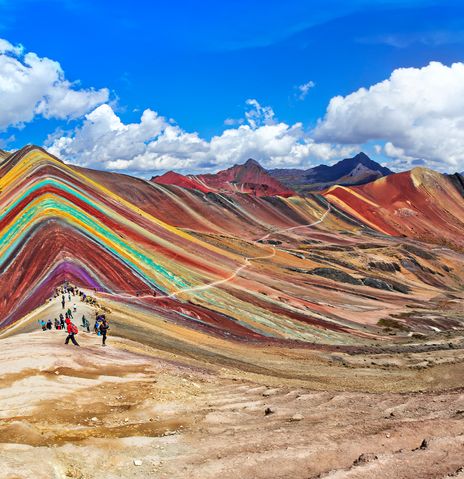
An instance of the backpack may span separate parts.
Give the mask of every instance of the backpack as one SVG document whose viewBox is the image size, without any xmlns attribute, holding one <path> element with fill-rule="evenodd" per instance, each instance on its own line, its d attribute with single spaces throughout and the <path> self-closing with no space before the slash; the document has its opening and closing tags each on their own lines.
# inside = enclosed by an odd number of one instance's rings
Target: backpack
<svg viewBox="0 0 464 479">
<path fill-rule="evenodd" d="M 71 332 L 74 334 L 78 334 L 78 330 L 77 326 L 73 323 L 71 323 Z"/>
</svg>

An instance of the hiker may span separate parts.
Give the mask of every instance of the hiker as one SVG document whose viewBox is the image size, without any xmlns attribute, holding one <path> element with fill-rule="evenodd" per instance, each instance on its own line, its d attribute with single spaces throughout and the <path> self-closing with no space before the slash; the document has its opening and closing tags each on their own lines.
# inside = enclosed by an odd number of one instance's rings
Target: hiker
<svg viewBox="0 0 464 479">
<path fill-rule="evenodd" d="M 77 311 L 77 307 L 75 303 L 73 305 L 73 312 L 76 312 Z"/>
<path fill-rule="evenodd" d="M 55 330 L 58 330 L 60 326 L 59 322 L 57 318 L 54 319 L 54 324 Z"/>
<path fill-rule="evenodd" d="M 100 317 L 98 316 L 95 321 L 94 328 L 94 332 L 98 335 L 100 335 L 100 333 L 99 329 L 100 323 L 99 319 Z"/>
<path fill-rule="evenodd" d="M 46 331 L 46 324 L 44 320 L 40 320 L 39 323 L 42 329 L 42 331 Z"/>
<path fill-rule="evenodd" d="M 68 335 L 65 341 L 66 346 L 69 342 L 70 339 L 75 346 L 79 346 L 75 338 L 75 334 L 78 334 L 78 329 L 76 325 L 72 323 L 70 319 L 66 319 L 67 331 Z"/>
<path fill-rule="evenodd" d="M 90 323 L 85 317 L 85 326 L 88 333 L 90 333 Z"/>
<path fill-rule="evenodd" d="M 71 311 L 71 310 L 69 307 L 66 313 L 68 318 L 73 318 Z"/>
<path fill-rule="evenodd" d="M 52 328 L 52 323 L 51 319 L 48 319 L 47 323 L 46 324 L 46 328 L 49 330 L 53 329 Z"/>
<path fill-rule="evenodd" d="M 86 325 L 86 319 L 84 314 L 82 317 L 82 326 L 85 327 Z"/>
<path fill-rule="evenodd" d="M 60 312 L 60 323 L 61 329 L 64 329 L 65 328 L 65 324 L 63 315 Z"/>
<path fill-rule="evenodd" d="M 103 317 L 101 324 L 100 322 L 99 330 L 101 334 L 102 338 L 102 346 L 106 346 L 107 331 L 109 328 L 108 322 L 106 320 L 104 316 Z"/>
<path fill-rule="evenodd" d="M 65 302 L 64 295 L 61 303 L 62 305 L 62 309 L 66 308 L 65 307 Z"/>
</svg>

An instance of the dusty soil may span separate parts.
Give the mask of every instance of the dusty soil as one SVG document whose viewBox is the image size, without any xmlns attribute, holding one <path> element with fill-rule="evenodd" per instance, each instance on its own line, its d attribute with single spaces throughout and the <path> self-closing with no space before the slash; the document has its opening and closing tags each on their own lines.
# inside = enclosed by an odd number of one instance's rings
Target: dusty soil
<svg viewBox="0 0 464 479">
<path fill-rule="evenodd" d="M 99 337 L 81 331 L 78 336 L 81 347 L 65 346 L 63 331 L 37 331 L 37 318 L 55 314 L 56 305 L 52 304 L 37 311 L 1 339 L 0 408 L 0 478 L 62 479 L 67 478 L 100 479 L 164 477 L 209 479 L 290 478 L 294 479 L 325 478 L 433 478 L 464 477 L 464 391 L 462 337 L 437 337 L 432 340 L 443 348 L 405 352 L 387 351 L 352 355 L 333 351 L 285 350 L 274 347 L 260 348 L 229 343 L 191 333 L 181 335 L 175 325 L 143 317 L 127 319 L 123 308 L 111 312 L 112 328 L 107 347 L 103 348 Z M 137 320 L 146 322 L 144 336 L 140 336 Z M 132 330 L 132 339 L 116 336 L 128 330 Z M 87 306 L 78 303 L 79 318 Z M 227 361 L 216 361 L 218 349 Z M 254 365 L 240 369 L 237 364 Z M 454 348 L 443 349 L 451 341 Z M 277 373 L 290 370 L 286 377 Z"/>
</svg>

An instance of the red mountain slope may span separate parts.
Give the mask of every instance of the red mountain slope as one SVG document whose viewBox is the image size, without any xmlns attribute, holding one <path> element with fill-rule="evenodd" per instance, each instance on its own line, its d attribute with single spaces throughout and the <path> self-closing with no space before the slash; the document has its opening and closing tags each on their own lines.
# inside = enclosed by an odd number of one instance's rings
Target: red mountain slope
<svg viewBox="0 0 464 479">
<path fill-rule="evenodd" d="M 285 186 L 276 179 L 270 176 L 256 161 L 249 159 L 244 165 L 236 165 L 228 169 L 220 171 L 214 174 L 192 175 L 184 176 L 174 172 L 169 172 L 163 175 L 152 178 L 152 181 L 159 184 L 180 186 L 184 188 L 195 189 L 203 192 L 230 193 L 236 192 L 253 194 L 257 196 L 280 196 L 287 197 L 295 195 L 294 191 Z"/>
<path fill-rule="evenodd" d="M 172 185 L 179 186 L 185 188 L 192 189 L 196 189 L 202 192 L 206 193 L 211 191 L 208 187 L 204 186 L 196 181 L 195 179 L 189 176 L 185 176 L 174 171 L 170 171 L 160 176 L 152 178 L 155 183 L 165 185 Z"/>
<path fill-rule="evenodd" d="M 463 190 L 457 177 L 444 175 L 434 171 L 423 168 L 414 168 L 413 170 L 388 176 L 362 186 L 350 187 L 333 186 L 323 194 L 327 199 L 366 224 L 384 233 L 392 235 L 404 235 L 425 241 L 454 246 L 463 247 L 464 241 L 462 234 L 464 226 L 464 203 Z"/>
</svg>

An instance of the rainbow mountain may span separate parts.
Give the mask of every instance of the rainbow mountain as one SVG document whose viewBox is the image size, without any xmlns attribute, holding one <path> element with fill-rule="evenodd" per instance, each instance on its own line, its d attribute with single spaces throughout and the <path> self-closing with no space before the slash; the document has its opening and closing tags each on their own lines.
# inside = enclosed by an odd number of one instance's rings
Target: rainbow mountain
<svg viewBox="0 0 464 479">
<path fill-rule="evenodd" d="M 438 174 L 409 173 L 411 190 L 400 188 L 405 197 L 395 211 L 393 202 L 383 201 L 382 187 L 390 195 L 396 174 L 363 186 L 339 189 L 335 187 L 314 196 L 263 196 L 241 192 L 201 191 L 66 164 L 39 147 L 28 146 L 12 154 L 2 152 L 0 172 L 0 326 L 5 328 L 48 300 L 55 287 L 68 280 L 111 301 L 158 318 L 187 330 L 198 330 L 230 340 L 308 344 L 337 344 L 345 347 L 388 334 L 380 321 L 390 317 L 404 324 L 404 330 L 420 331 L 432 327 L 452 327 L 460 324 L 460 318 L 454 314 L 425 319 L 419 310 L 425 303 L 430 310 L 438 308 L 437 296 L 449 302 L 463 288 L 462 223 L 451 218 L 463 218 L 464 200 L 457 180 Z M 413 221 L 425 221 L 429 212 L 423 205 L 428 204 L 438 227 L 429 229 L 422 239 L 420 228 L 399 228 L 410 221 L 403 204 L 416 211 Z M 417 307 L 418 314 L 404 317 Z"/>
</svg>

